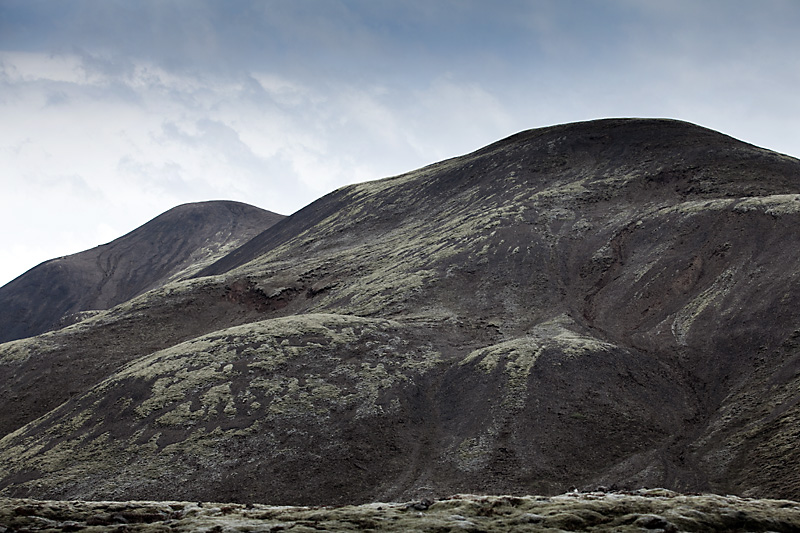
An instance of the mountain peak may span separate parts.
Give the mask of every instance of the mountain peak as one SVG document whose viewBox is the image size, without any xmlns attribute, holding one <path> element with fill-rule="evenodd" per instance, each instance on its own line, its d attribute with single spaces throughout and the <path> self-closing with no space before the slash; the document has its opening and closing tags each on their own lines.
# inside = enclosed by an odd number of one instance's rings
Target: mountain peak
<svg viewBox="0 0 800 533">
<path fill-rule="evenodd" d="M 86 311 L 108 309 L 141 293 L 169 282 L 190 275 L 204 265 L 222 256 L 280 220 L 282 216 L 240 202 L 226 201 L 209 201 L 181 205 L 171 209 L 124 236 L 90 250 L 47 261 L 0 288 L 0 300 L 3 304 L 0 314 L 0 342 L 31 336 L 69 323 L 72 316 Z"/>
<path fill-rule="evenodd" d="M 501 206 L 543 206 L 560 198 L 573 209 L 579 205 L 600 203 L 660 202 L 665 205 L 691 199 L 789 194 L 797 190 L 795 170 L 798 160 L 742 142 L 718 132 L 691 123 L 669 119 L 621 118 L 586 121 L 523 131 L 466 155 L 445 160 L 399 176 L 344 187 L 312 203 L 278 226 L 262 233 L 245 246 L 202 271 L 200 275 L 219 274 L 241 266 L 326 220 L 338 219 L 340 225 L 357 232 L 361 227 L 373 232 L 375 221 L 381 227 L 404 222 L 404 215 L 426 219 L 452 203 L 456 209 L 492 210 Z M 755 180 L 740 171 L 752 165 L 759 170 L 759 179 Z M 362 226 L 359 221 L 363 215 L 369 221 Z M 357 214 L 349 208 L 359 205 Z"/>
</svg>

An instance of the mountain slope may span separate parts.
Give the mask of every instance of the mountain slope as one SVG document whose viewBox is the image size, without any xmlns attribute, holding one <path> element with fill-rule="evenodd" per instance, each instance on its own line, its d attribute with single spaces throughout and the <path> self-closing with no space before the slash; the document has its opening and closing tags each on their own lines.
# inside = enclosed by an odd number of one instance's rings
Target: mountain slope
<svg viewBox="0 0 800 533">
<path fill-rule="evenodd" d="M 15 407 L 0 419 L 9 434 L 0 441 L 0 493 L 13 496 L 145 499 L 176 498 L 320 504 L 423 497 L 462 492 L 559 493 L 573 486 L 662 486 L 685 491 L 717 491 L 769 497 L 800 497 L 800 454 L 793 445 L 800 412 L 798 256 L 800 252 L 800 161 L 679 121 L 623 119 L 579 123 L 523 132 L 478 151 L 393 178 L 341 188 L 283 220 L 188 280 L 163 286 L 64 330 L 0 346 L 0 368 L 20 395 L 7 401 Z M 90 375 L 61 393 L 62 406 L 43 405 L 42 370 L 49 376 Z"/>
<path fill-rule="evenodd" d="M 85 311 L 108 309 L 137 295 L 176 279 L 190 275 L 195 270 L 223 255 L 280 220 L 282 216 L 245 204 L 227 201 L 214 201 L 179 206 L 159 216 L 128 234 L 109 243 L 83 252 L 45 262 L 0 288 L 0 342 L 36 335 L 80 318 L 71 316 Z"/>
</svg>

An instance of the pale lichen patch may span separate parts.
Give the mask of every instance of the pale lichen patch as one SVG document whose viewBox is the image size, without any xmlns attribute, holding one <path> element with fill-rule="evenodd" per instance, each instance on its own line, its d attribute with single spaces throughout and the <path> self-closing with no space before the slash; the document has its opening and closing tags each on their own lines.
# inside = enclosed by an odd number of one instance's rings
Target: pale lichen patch
<svg viewBox="0 0 800 533">
<path fill-rule="evenodd" d="M 678 344 L 683 346 L 687 345 L 687 337 L 694 322 L 699 316 L 704 311 L 716 301 L 726 296 L 733 289 L 735 275 L 738 269 L 737 267 L 733 266 L 725 270 L 717 277 L 712 285 L 698 295 L 677 312 L 672 320 L 671 331 Z"/>
<path fill-rule="evenodd" d="M 175 408 L 162 415 L 155 420 L 156 426 L 179 427 L 193 424 L 204 416 L 204 409 L 192 411 L 191 409 L 192 401 L 187 401 L 177 405 Z"/>
<path fill-rule="evenodd" d="M 56 346 L 55 341 L 56 335 L 52 333 L 46 333 L 34 337 L 21 339 L 10 341 L 0 344 L 0 364 L 21 364 L 37 353 L 45 352 L 53 350 Z"/>
<path fill-rule="evenodd" d="M 707 199 L 686 201 L 665 209 L 659 211 L 654 214 L 657 216 L 674 212 L 686 215 L 696 214 L 711 211 L 718 211 L 728 209 L 736 203 L 736 200 L 728 198 L 715 198 L 711 199 Z"/>
<path fill-rule="evenodd" d="M 460 364 L 467 364 L 476 360 L 479 368 L 488 373 L 493 372 L 497 367 L 502 365 L 504 372 L 507 376 L 507 381 L 502 403 L 504 407 L 519 409 L 523 407 L 527 396 L 527 387 L 528 377 L 537 360 L 545 348 L 537 339 L 530 337 L 522 337 L 473 351 Z"/>
<path fill-rule="evenodd" d="M 85 494 L 147 485 L 165 474 L 187 480 L 191 475 L 186 458 L 201 457 L 204 465 L 216 465 L 207 476 L 222 476 L 226 460 L 218 449 L 237 435 L 257 436 L 266 457 L 296 457 L 303 452 L 258 430 L 260 420 L 284 426 L 296 418 L 322 427 L 333 410 L 352 410 L 356 418 L 380 416 L 401 410 L 402 399 L 389 392 L 407 384 L 441 363 L 441 355 L 428 344 L 408 341 L 412 326 L 384 319 L 369 319 L 352 316 L 311 314 L 274 319 L 222 330 L 160 351 L 134 361 L 76 401 L 75 407 L 65 403 L 64 412 L 50 412 L 48 430 L 30 437 L 21 429 L 0 441 L 3 453 L 13 453 L 14 460 L 0 468 L 4 476 L 28 468 L 55 474 L 37 482 L 51 490 L 66 483 Z M 114 407 L 137 414 L 132 426 L 114 429 L 115 438 L 109 441 L 109 420 L 98 417 L 99 400 L 116 387 L 133 385 L 145 395 L 122 396 Z M 248 422 L 240 429 L 225 429 L 234 416 Z M 132 463 L 119 464 L 119 457 L 135 457 Z M 186 433 L 175 443 L 176 429 Z"/>
<path fill-rule="evenodd" d="M 593 353 L 602 352 L 612 349 L 614 345 L 578 333 L 566 327 L 572 323 L 569 317 L 562 315 L 549 321 L 541 323 L 532 329 L 529 335 L 506 341 L 473 351 L 460 361 L 461 366 L 474 364 L 485 373 L 494 373 L 499 367 L 506 376 L 506 385 L 502 405 L 507 408 L 520 409 L 524 406 L 528 391 L 528 378 L 537 361 L 545 350 L 557 350 L 562 357 L 576 357 Z"/>
<path fill-rule="evenodd" d="M 778 195 L 769 195 L 765 196 L 741 198 L 739 202 L 734 207 L 734 211 L 743 212 L 758 211 L 775 217 L 800 213 L 800 194 L 782 194 Z"/>
<path fill-rule="evenodd" d="M 222 410 L 226 416 L 234 416 L 236 413 L 236 409 L 233 403 L 233 398 L 231 392 L 231 383 L 222 383 L 222 384 L 210 387 L 201 397 L 200 402 L 207 411 L 207 417 L 212 417 L 218 414 L 218 408 L 220 404 L 223 405 Z"/>
<path fill-rule="evenodd" d="M 497 430 L 493 425 L 476 437 L 469 437 L 461 441 L 448 456 L 453 460 L 458 468 L 463 471 L 472 472 L 478 471 L 485 467 L 488 463 L 497 437 Z"/>
</svg>

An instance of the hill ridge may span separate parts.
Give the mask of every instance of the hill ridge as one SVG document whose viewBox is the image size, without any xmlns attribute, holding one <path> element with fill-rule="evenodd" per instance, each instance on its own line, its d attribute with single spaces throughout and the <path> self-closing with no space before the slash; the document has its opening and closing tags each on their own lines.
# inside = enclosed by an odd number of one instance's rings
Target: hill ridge
<svg viewBox="0 0 800 533">
<path fill-rule="evenodd" d="M 557 125 L 522 131 L 467 154 L 444 160 L 401 175 L 342 187 L 315 201 L 285 220 L 282 225 L 255 238 L 247 245 L 200 272 L 199 276 L 220 274 L 253 260 L 262 248 L 267 249 L 293 237 L 333 214 L 361 191 L 390 188 L 409 179 L 417 180 L 420 175 L 442 175 L 439 171 L 453 165 L 466 165 L 473 161 L 488 157 L 499 151 L 526 148 L 535 141 L 539 142 L 533 149 L 540 156 L 551 157 L 560 150 L 571 152 L 580 151 L 581 145 L 596 146 L 609 139 L 619 148 L 606 159 L 610 160 L 626 147 L 645 144 L 642 150 L 676 150 L 688 148 L 702 156 L 709 150 L 744 150 L 753 157 L 773 158 L 776 166 L 797 160 L 790 157 L 748 144 L 721 133 L 688 122 L 672 119 L 631 118 L 627 119 L 609 118 Z M 456 180 L 449 180 L 438 188 L 450 193 Z M 556 161 L 547 171 L 562 165 L 563 161 Z M 473 171 L 472 176 L 488 176 Z M 703 141 L 714 142 L 705 147 Z M 688 192 L 700 192 L 698 187 Z M 458 181 L 464 181 L 462 172 Z M 567 134 L 571 139 L 565 143 Z"/>
<path fill-rule="evenodd" d="M 604 121 L 536 130 L 400 176 L 341 188 L 288 217 L 193 278 L 167 284 L 69 328 L 21 342 L 0 345 L 0 376 L 16 394 L 0 398 L 12 414 L 0 419 L 7 434 L 0 443 L 0 495 L 46 498 L 203 499 L 297 504 L 331 504 L 438 497 L 460 492 L 559 494 L 570 488 L 663 486 L 676 491 L 709 491 L 763 497 L 797 498 L 800 492 L 800 453 L 793 444 L 799 419 L 800 295 L 796 291 L 800 250 L 800 161 L 687 123 L 637 119 Z M 76 378 L 44 398 L 42 384 L 62 374 L 66 364 Z"/>
<path fill-rule="evenodd" d="M 279 220 L 281 216 L 243 203 L 230 201 L 210 201 L 184 204 L 171 209 L 115 240 L 82 252 L 45 261 L 0 288 L 0 342 L 31 336 L 69 323 L 72 315 L 111 307 L 176 278 L 189 275 L 204 263 L 242 243 Z"/>
</svg>

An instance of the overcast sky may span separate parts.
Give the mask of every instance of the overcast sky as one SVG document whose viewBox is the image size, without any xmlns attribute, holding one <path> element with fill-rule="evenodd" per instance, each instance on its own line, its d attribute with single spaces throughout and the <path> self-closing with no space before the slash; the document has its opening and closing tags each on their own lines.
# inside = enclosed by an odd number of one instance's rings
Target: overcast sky
<svg viewBox="0 0 800 533">
<path fill-rule="evenodd" d="M 213 199 L 239 200 L 287 215 L 342 185 L 394 175 L 473 150 L 521 130 L 560 123 L 614 116 L 672 117 L 697 123 L 764 147 L 800 157 L 800 0 L 503 0 L 492 2 L 477 0 L 0 0 L 0 286 L 45 259 L 81 251 L 114 239 L 178 204 Z"/>
</svg>

